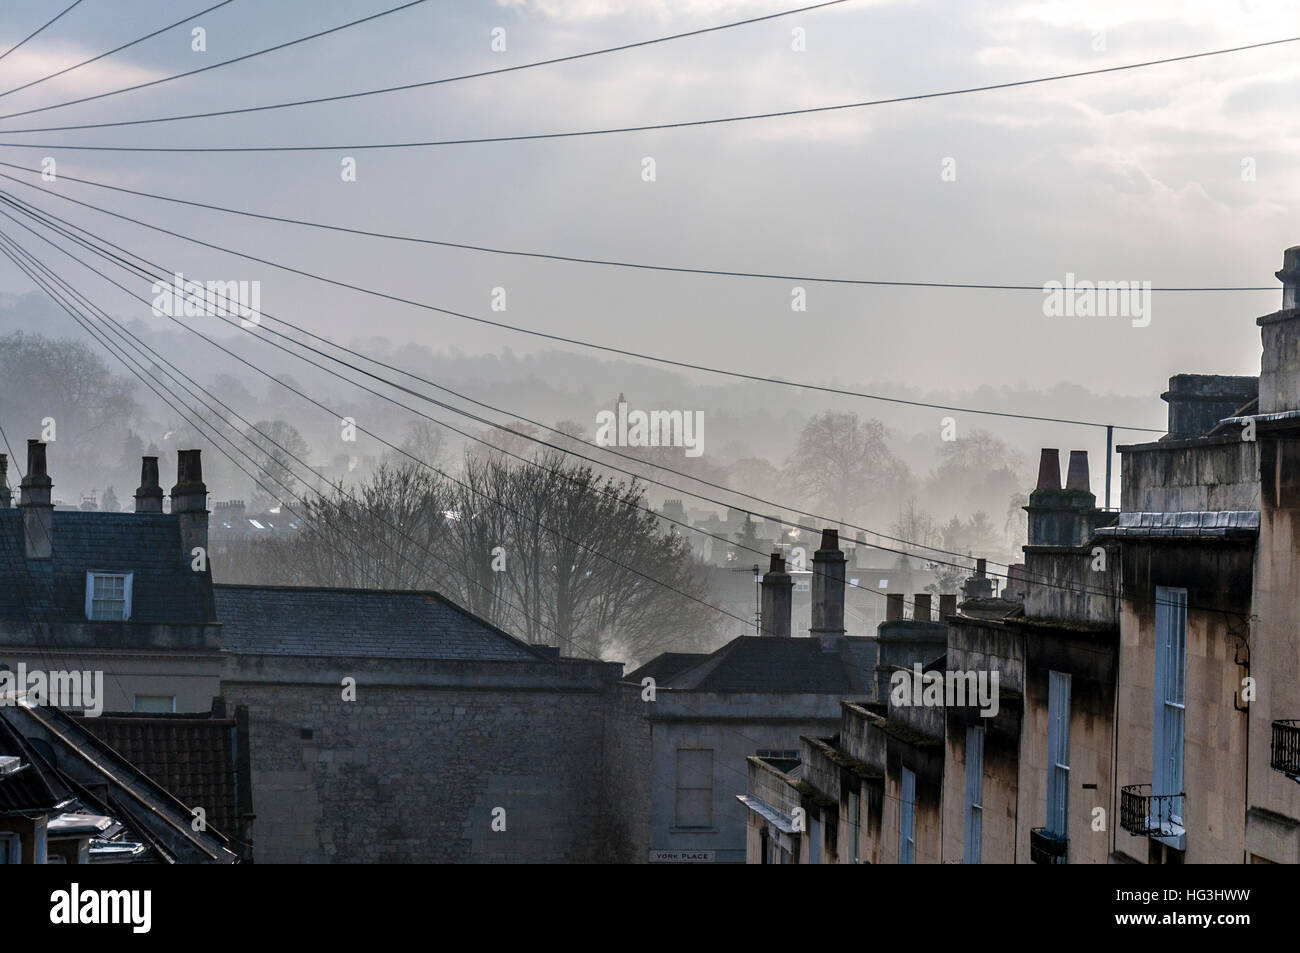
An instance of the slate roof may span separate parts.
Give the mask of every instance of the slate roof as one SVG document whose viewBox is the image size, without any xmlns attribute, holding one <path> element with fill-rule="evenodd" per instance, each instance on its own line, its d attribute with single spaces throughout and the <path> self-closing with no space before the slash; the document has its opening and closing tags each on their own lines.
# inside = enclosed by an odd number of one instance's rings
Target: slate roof
<svg viewBox="0 0 1300 953">
<path fill-rule="evenodd" d="M 20 764 L 16 771 L 0 775 L 0 816 L 11 814 L 50 814 L 72 799 L 71 793 L 56 776 L 47 776 L 33 760 L 26 742 L 4 720 L 0 718 L 0 756 L 18 757 Z"/>
<path fill-rule="evenodd" d="M 843 637 L 836 651 L 824 652 L 819 639 L 804 637 L 783 638 L 740 636 L 679 673 L 657 681 L 660 688 L 723 693 L 828 693 L 846 695 L 869 690 L 871 639 Z"/>
<path fill-rule="evenodd" d="M 434 592 L 295 587 L 215 585 L 214 590 L 218 617 L 222 625 L 222 647 L 235 654 L 525 661 L 551 658 Z"/>
<path fill-rule="evenodd" d="M 1258 535 L 1261 514 L 1255 510 L 1228 511 L 1136 512 L 1120 512 L 1118 525 L 1096 529 L 1095 535 L 1104 538 L 1151 537 L 1248 538 Z"/>
<path fill-rule="evenodd" d="M 625 677 L 625 681 L 639 683 L 646 677 L 653 678 L 656 683 L 668 683 L 672 678 L 709 657 L 707 653 L 686 653 L 666 652 L 655 657 Z"/>
<path fill-rule="evenodd" d="M 228 836 L 243 836 L 237 801 L 238 767 L 236 756 L 236 723 L 234 718 L 214 718 L 208 714 L 143 715 L 131 713 L 116 713 L 75 719 L 81 726 L 186 805 L 204 807 L 207 825 Z"/>
<path fill-rule="evenodd" d="M 53 510 L 52 557 L 46 561 L 26 559 L 21 508 L 0 508 L 0 621 L 85 622 L 86 571 L 133 572 L 131 623 L 199 624 L 214 621 L 210 574 L 193 572 L 182 551 L 178 517 L 172 514 Z"/>
</svg>

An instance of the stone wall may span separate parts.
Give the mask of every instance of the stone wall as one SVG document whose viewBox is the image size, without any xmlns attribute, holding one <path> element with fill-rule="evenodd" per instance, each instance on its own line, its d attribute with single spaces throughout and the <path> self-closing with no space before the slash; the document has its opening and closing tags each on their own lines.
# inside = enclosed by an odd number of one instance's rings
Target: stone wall
<svg viewBox="0 0 1300 953">
<path fill-rule="evenodd" d="M 609 838 L 603 827 L 602 755 L 606 702 L 619 666 L 577 662 L 471 662 L 242 656 L 229 659 L 222 689 L 229 703 L 249 708 L 257 857 L 262 862 L 581 862 L 605 859 Z M 343 678 L 356 679 L 356 701 L 343 701 Z"/>
</svg>

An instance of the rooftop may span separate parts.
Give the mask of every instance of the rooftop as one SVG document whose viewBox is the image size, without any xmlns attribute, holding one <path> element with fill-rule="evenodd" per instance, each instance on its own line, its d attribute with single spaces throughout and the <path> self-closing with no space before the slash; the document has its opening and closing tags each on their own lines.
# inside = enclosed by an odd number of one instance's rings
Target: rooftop
<svg viewBox="0 0 1300 953">
<path fill-rule="evenodd" d="M 222 647 L 235 654 L 263 655 L 531 661 L 553 658 L 458 606 L 436 592 L 299 587 L 223 585 L 213 586 L 218 617 L 222 624 Z"/>
</svg>

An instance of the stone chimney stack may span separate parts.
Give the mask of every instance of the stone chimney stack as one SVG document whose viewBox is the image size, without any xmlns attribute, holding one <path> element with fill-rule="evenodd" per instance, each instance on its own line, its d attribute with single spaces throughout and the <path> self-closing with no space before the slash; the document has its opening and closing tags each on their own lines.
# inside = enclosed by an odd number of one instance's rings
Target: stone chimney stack
<svg viewBox="0 0 1300 953">
<path fill-rule="evenodd" d="M 777 553 L 772 553 L 769 571 L 763 575 L 761 582 L 760 635 L 766 637 L 790 638 L 792 633 L 792 601 L 793 579 L 786 569 L 784 557 Z"/>
<path fill-rule="evenodd" d="M 204 564 L 208 547 L 208 525 L 207 490 L 202 478 L 200 450 L 178 450 L 178 465 L 177 482 L 171 491 L 171 513 L 178 516 L 180 527 L 183 558 L 188 564 L 195 558 L 194 549 L 201 548 L 205 555 Z"/>
<path fill-rule="evenodd" d="M 980 558 L 977 563 L 974 575 L 967 579 L 963 587 L 963 593 L 967 599 L 980 599 L 993 598 L 993 580 L 988 577 L 986 568 L 987 564 L 986 559 Z"/>
<path fill-rule="evenodd" d="M 1300 246 L 1294 246 L 1285 250 L 1283 268 L 1274 274 L 1283 283 L 1283 293 L 1282 310 L 1288 310 L 1300 308 Z"/>
<path fill-rule="evenodd" d="M 53 506 L 51 500 L 52 482 L 47 472 L 46 445 L 38 440 L 28 439 L 28 470 L 21 482 L 21 497 L 26 555 L 27 559 L 49 559 L 52 555 L 53 525 Z"/>
<path fill-rule="evenodd" d="M 143 456 L 142 460 L 141 483 L 135 494 L 135 513 L 162 513 L 163 494 L 159 480 L 158 458 L 154 456 Z"/>
<path fill-rule="evenodd" d="M 839 548 L 838 529 L 823 529 L 821 543 L 813 558 L 812 601 L 812 623 L 810 634 L 820 639 L 823 651 L 835 651 L 844 633 L 845 581 L 845 570 L 846 558 Z"/>
<path fill-rule="evenodd" d="M 1086 451 L 1071 451 L 1067 485 L 1061 488 L 1059 449 L 1044 448 L 1041 453 L 1038 483 L 1030 495 L 1029 504 L 1024 508 L 1028 514 L 1028 546 L 1079 547 L 1090 537 L 1095 519 L 1096 499 L 1089 489 L 1089 471 Z"/>
<path fill-rule="evenodd" d="M 12 505 L 12 491 L 8 482 L 8 458 L 6 454 L 0 454 L 0 508 L 10 508 Z"/>
</svg>

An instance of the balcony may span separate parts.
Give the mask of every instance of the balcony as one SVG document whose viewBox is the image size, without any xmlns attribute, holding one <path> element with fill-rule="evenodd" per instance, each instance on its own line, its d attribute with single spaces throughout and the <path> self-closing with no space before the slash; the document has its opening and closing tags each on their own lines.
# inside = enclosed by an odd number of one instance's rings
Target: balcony
<svg viewBox="0 0 1300 953">
<path fill-rule="evenodd" d="M 1066 864 L 1068 840 L 1065 836 L 1052 833 L 1045 828 L 1031 829 L 1030 843 L 1031 853 L 1031 862 L 1038 864 Z"/>
<path fill-rule="evenodd" d="M 1271 767 L 1284 773 L 1294 780 L 1300 780 L 1300 720 L 1278 720 L 1272 723 Z"/>
<path fill-rule="evenodd" d="M 1185 794 L 1169 795 L 1152 795 L 1150 783 L 1121 787 L 1121 827 L 1132 835 L 1142 835 L 1160 838 L 1181 850 L 1185 835 L 1182 812 Z"/>
</svg>

